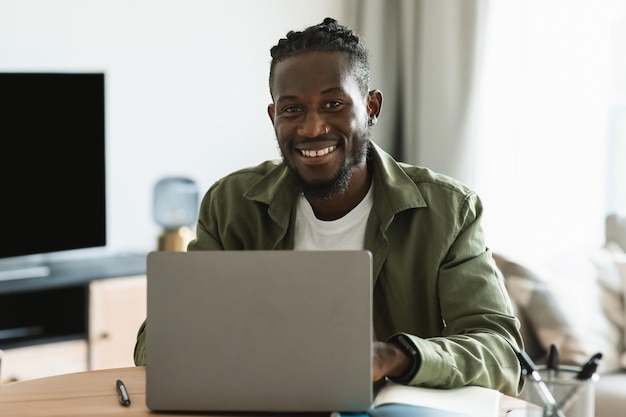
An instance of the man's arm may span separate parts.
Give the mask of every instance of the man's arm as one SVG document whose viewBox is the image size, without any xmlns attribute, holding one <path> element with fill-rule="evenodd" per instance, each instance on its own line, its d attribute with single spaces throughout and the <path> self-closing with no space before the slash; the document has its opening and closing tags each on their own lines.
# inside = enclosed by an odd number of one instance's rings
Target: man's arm
<svg viewBox="0 0 626 417">
<path fill-rule="evenodd" d="M 137 338 L 134 350 L 134 361 L 136 366 L 146 366 L 146 359 L 145 338 L 146 334 L 145 330 L 146 326 L 146 320 L 144 320 L 139 329 L 137 334 Z"/>
</svg>

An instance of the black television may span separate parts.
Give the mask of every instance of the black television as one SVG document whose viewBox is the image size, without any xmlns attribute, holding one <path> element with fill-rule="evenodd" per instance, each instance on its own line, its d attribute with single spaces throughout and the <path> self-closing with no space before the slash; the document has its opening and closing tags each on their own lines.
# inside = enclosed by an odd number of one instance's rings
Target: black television
<svg viewBox="0 0 626 417">
<path fill-rule="evenodd" d="M 65 254 L 87 249 L 104 248 L 107 244 L 107 231 L 105 154 L 105 73 L 33 72 L 0 72 L 0 136 L 3 145 L 0 156 L 0 280 L 47 274 L 47 268 L 39 266 L 54 254 Z"/>
</svg>

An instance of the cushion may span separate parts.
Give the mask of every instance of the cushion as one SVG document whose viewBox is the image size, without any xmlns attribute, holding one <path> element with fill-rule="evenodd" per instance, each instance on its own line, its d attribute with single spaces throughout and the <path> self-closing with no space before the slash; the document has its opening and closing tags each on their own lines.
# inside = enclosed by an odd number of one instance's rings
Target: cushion
<svg viewBox="0 0 626 417">
<path fill-rule="evenodd" d="M 615 244 L 619 246 L 622 252 L 626 251 L 626 215 L 617 213 L 614 213 L 607 216 L 605 222 L 605 230 L 606 240 L 607 244 Z"/>
<path fill-rule="evenodd" d="M 615 328 L 619 329 L 621 335 L 617 349 L 620 357 L 618 367 L 626 369 L 626 255 L 620 247 L 612 247 L 608 245 L 603 249 L 592 254 L 592 260 L 598 271 L 598 282 L 602 289 L 602 305 L 607 318 Z"/>
<path fill-rule="evenodd" d="M 620 275 L 623 291 L 623 296 L 624 306 L 626 306 L 626 260 L 626 255 L 622 255 L 615 263 Z M 626 324 L 625 326 L 624 335 L 622 347 L 622 353 L 620 361 L 620 366 L 624 369 L 626 369 Z M 622 317 L 623 323 L 626 323 L 626 307 L 625 307 L 622 313 Z"/>
<path fill-rule="evenodd" d="M 612 257 L 603 249 L 599 252 L 584 249 L 557 256 L 548 260 L 536 261 L 521 261 L 496 254 L 496 261 L 506 279 L 506 286 L 512 300 L 524 314 L 533 329 L 539 343 L 545 351 L 554 343 L 559 349 L 562 364 L 581 365 L 597 352 L 602 352 L 604 356 L 599 369 L 601 373 L 619 370 L 623 352 L 625 315 L 624 310 L 623 284 L 612 262 Z"/>
<path fill-rule="evenodd" d="M 606 238 L 605 248 L 612 254 L 615 267 L 622 285 L 623 295 L 623 299 L 626 299 L 626 216 L 622 213 L 612 213 L 607 216 L 605 224 L 606 228 L 605 232 Z M 626 332 L 625 330 L 623 344 L 622 355 L 620 363 L 622 367 L 626 369 Z M 626 321 L 626 307 L 622 312 L 622 320 Z"/>
</svg>

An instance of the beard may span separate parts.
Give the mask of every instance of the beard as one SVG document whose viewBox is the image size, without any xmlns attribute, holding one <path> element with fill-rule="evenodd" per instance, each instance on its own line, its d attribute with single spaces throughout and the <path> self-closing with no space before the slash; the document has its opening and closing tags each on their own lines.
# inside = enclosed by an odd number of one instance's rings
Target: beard
<svg viewBox="0 0 626 417">
<path fill-rule="evenodd" d="M 303 194 L 309 201 L 325 201 L 330 200 L 345 193 L 349 186 L 353 173 L 360 164 L 367 159 L 369 148 L 370 133 L 369 130 L 364 132 L 350 152 L 346 160 L 332 179 L 323 183 L 310 183 L 290 164 L 286 164 L 294 175 L 299 192 Z"/>
</svg>

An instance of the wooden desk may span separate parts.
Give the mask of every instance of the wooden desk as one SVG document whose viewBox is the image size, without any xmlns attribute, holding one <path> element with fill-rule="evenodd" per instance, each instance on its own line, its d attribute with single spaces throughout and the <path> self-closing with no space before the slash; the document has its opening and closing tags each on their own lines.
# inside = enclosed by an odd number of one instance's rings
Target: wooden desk
<svg viewBox="0 0 626 417">
<path fill-rule="evenodd" d="M 145 405 L 145 367 L 128 367 L 73 373 L 0 385 L 0 415 L 15 417 L 43 417 L 134 416 L 176 416 L 193 415 L 197 416 L 202 414 L 164 413 L 151 413 Z M 504 417 L 509 409 L 525 407 L 525 402 L 514 397 L 502 396 L 500 417 Z M 131 399 L 130 407 L 122 406 L 119 402 L 115 383 L 118 378 L 125 383 Z M 252 417 L 249 412 L 245 417 Z M 263 417 L 269 417 L 264 412 Z M 233 417 L 232 413 L 227 417 Z"/>
</svg>

